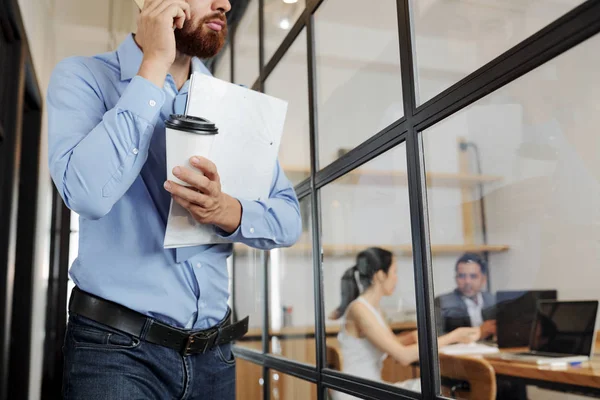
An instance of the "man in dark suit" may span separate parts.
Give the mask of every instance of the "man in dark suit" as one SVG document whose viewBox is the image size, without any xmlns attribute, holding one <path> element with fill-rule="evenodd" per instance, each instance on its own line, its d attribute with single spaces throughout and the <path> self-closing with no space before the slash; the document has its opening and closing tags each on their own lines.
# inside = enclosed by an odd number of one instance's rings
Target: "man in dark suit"
<svg viewBox="0 0 600 400">
<path fill-rule="evenodd" d="M 455 266 L 457 287 L 453 292 L 439 296 L 435 300 L 438 334 L 447 333 L 459 327 L 481 327 L 481 338 L 488 338 L 496 333 L 494 305 L 495 307 L 495 296 L 490 293 L 484 291 L 487 281 L 487 266 L 485 260 L 476 254 L 466 253 L 458 259 Z"/>
</svg>

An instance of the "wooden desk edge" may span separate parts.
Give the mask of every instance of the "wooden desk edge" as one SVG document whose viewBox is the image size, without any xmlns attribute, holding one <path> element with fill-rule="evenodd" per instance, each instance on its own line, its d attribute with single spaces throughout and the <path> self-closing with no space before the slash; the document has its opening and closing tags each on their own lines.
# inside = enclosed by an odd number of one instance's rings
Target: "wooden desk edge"
<svg viewBox="0 0 600 400">
<path fill-rule="evenodd" d="M 270 334 L 284 339 L 289 336 L 294 336 L 290 339 L 300 339 L 304 337 L 310 338 L 315 336 L 315 327 L 307 326 L 299 326 L 297 327 L 286 327 L 279 330 L 272 330 Z M 417 329 L 416 321 L 405 321 L 401 322 L 393 322 L 389 325 L 395 333 L 405 332 L 404 331 Z M 244 340 L 254 340 L 252 339 L 260 340 L 262 337 L 262 328 L 251 328 L 245 336 Z M 340 327 L 338 324 L 326 326 L 326 336 L 336 335 L 339 333 Z"/>
</svg>

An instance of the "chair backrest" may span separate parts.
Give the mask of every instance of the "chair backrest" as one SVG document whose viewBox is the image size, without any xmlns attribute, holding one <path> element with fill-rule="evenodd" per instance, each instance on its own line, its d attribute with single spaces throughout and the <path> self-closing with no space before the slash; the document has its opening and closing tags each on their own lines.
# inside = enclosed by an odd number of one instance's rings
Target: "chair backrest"
<svg viewBox="0 0 600 400">
<path fill-rule="evenodd" d="M 339 371 L 342 371 L 343 362 L 343 358 L 339 347 L 328 343 L 326 348 L 327 366 L 328 368 Z"/>
<path fill-rule="evenodd" d="M 451 356 L 440 354 L 440 374 L 442 378 L 442 384 L 443 394 L 457 399 L 476 400 L 496 400 L 496 381 L 495 372 L 489 362 L 484 359 L 472 357 L 458 356 Z M 459 384 L 461 382 L 468 382 L 469 390 L 467 390 Z"/>
</svg>

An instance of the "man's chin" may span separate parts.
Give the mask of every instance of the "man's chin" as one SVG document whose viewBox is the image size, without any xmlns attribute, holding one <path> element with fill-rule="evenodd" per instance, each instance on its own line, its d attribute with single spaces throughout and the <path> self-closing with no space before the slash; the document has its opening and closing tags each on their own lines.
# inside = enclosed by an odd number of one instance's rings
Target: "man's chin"
<svg viewBox="0 0 600 400">
<path fill-rule="evenodd" d="M 203 24 L 196 32 L 184 32 L 176 33 L 177 45 L 177 50 L 181 53 L 192 57 L 205 58 L 210 58 L 216 55 L 222 48 L 225 42 L 225 38 L 226 30 L 219 32 L 213 30 L 207 27 Z"/>
</svg>

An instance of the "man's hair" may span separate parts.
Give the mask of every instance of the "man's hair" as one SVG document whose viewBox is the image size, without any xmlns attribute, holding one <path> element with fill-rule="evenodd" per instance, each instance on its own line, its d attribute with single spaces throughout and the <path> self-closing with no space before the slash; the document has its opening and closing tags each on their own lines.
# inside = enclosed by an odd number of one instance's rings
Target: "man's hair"
<svg viewBox="0 0 600 400">
<path fill-rule="evenodd" d="M 456 262 L 455 267 L 455 271 L 458 271 L 458 265 L 464 263 L 477 263 L 480 267 L 481 273 L 485 275 L 487 275 L 487 264 L 485 260 L 480 256 L 476 254 L 472 253 L 464 253 Z"/>
</svg>

